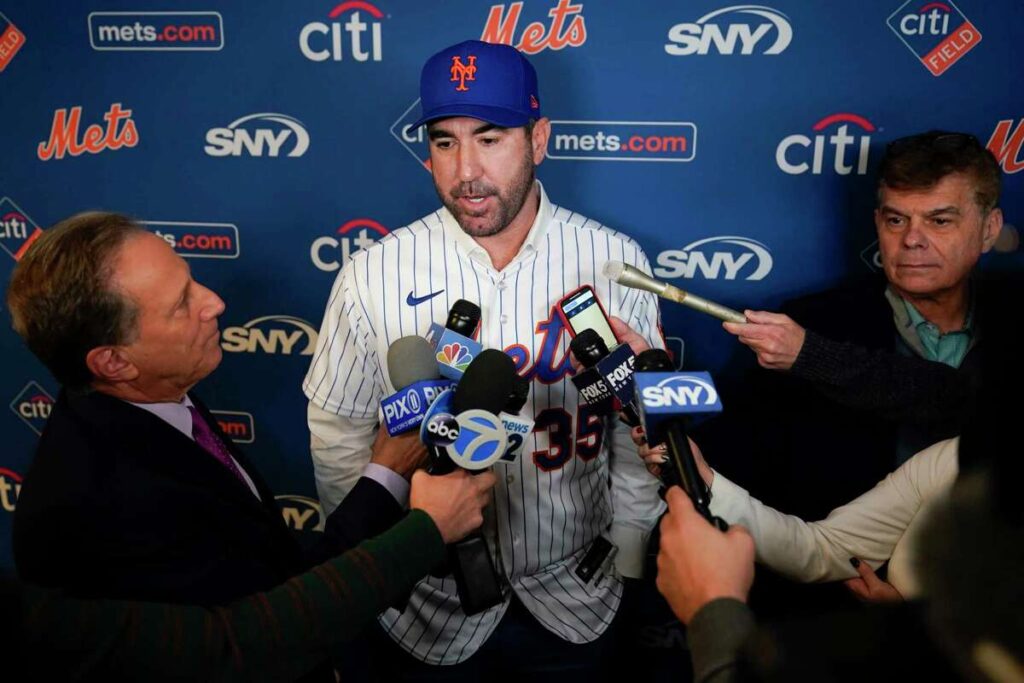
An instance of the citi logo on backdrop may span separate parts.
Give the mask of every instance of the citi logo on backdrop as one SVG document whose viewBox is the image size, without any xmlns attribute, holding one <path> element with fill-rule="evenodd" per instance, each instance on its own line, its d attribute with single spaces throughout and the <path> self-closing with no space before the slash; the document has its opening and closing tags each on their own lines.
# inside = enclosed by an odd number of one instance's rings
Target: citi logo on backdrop
<svg viewBox="0 0 1024 683">
<path fill-rule="evenodd" d="M 967 18 L 954 3 L 948 0 L 937 2 L 926 0 L 908 0 L 887 18 L 887 25 L 905 45 L 934 76 L 940 76 L 981 42 L 981 33 Z"/>
<path fill-rule="evenodd" d="M 690 23 L 679 23 L 669 28 L 668 41 L 664 47 L 666 53 L 675 56 L 707 55 L 713 52 L 723 55 L 755 55 L 780 55 L 791 43 L 793 34 L 792 27 L 786 15 L 770 7 L 754 5 L 736 5 L 715 10 Z"/>
<path fill-rule="evenodd" d="M 49 138 L 38 145 L 36 154 L 40 160 L 62 159 L 67 155 L 75 157 L 86 153 L 97 154 L 106 150 L 115 150 L 125 147 L 135 147 L 139 141 L 139 134 L 132 116 L 132 109 L 122 109 L 122 103 L 116 101 L 102 117 L 106 125 L 92 124 L 81 132 L 83 106 L 57 109 L 54 114 Z"/>
<path fill-rule="evenodd" d="M 29 217 L 8 197 L 4 197 L 0 202 L 0 245 L 15 261 L 19 261 L 31 245 L 42 233 L 42 229 Z"/>
<path fill-rule="evenodd" d="M 10 409 L 31 429 L 39 436 L 53 408 L 54 400 L 52 396 L 35 381 L 31 381 L 15 396 L 10 405 Z"/>
<path fill-rule="evenodd" d="M 773 263 L 771 252 L 765 244 L 749 238 L 738 236 L 717 236 L 697 240 L 677 250 L 660 251 L 656 259 L 657 266 L 652 270 L 656 276 L 663 279 L 683 278 L 692 279 L 699 277 L 711 280 L 731 280 L 742 279 L 750 281 L 761 281 L 772 271 Z"/>
<path fill-rule="evenodd" d="M 303 27 L 299 34 L 300 51 L 306 59 L 317 62 L 332 61 L 339 62 L 350 60 L 357 62 L 382 62 L 383 56 L 382 21 L 386 16 L 377 6 L 362 0 L 350 0 L 337 5 L 326 15 L 333 21 L 329 24 L 319 21 L 310 22 Z M 342 24 L 342 17 L 347 14 L 347 20 Z"/>
<path fill-rule="evenodd" d="M 18 498 L 20 494 L 23 479 L 21 475 L 10 468 L 4 467 L 0 467 L 0 507 L 3 511 L 12 513 L 15 512 Z"/>
<path fill-rule="evenodd" d="M 480 40 L 489 43 L 511 45 L 526 54 L 535 54 L 547 49 L 560 50 L 566 47 L 580 47 L 587 41 L 587 30 L 584 17 L 582 3 L 573 4 L 571 0 L 559 0 L 556 6 L 547 11 L 550 21 L 547 25 L 540 21 L 531 22 L 520 32 L 518 28 L 524 2 L 513 2 L 508 5 L 496 4 L 491 6 Z M 533 2 L 530 9 L 535 8 L 539 3 Z"/>
<path fill-rule="evenodd" d="M 336 230 L 334 235 L 321 236 L 314 240 L 310 248 L 310 258 L 315 267 L 324 272 L 334 272 L 345 266 L 355 253 L 373 245 L 383 237 L 389 234 L 389 230 L 379 222 L 368 218 L 358 218 L 346 222 Z"/>
<path fill-rule="evenodd" d="M 230 123 L 225 127 L 212 128 L 206 134 L 204 150 L 207 155 L 215 157 L 239 156 L 268 157 L 286 156 L 291 157 L 302 157 L 309 148 L 310 136 L 302 123 L 293 117 L 278 113 L 257 113 L 241 117 Z"/>
<path fill-rule="evenodd" d="M 812 126 L 813 138 L 800 134 L 789 135 L 781 140 L 776 149 L 776 164 L 785 173 L 793 175 L 808 173 L 819 175 L 831 170 L 840 175 L 865 175 L 867 169 L 871 139 L 870 133 L 876 132 L 876 126 L 864 117 L 850 113 L 836 113 L 823 118 Z M 832 160 L 830 168 L 826 168 L 825 162 Z"/>
</svg>

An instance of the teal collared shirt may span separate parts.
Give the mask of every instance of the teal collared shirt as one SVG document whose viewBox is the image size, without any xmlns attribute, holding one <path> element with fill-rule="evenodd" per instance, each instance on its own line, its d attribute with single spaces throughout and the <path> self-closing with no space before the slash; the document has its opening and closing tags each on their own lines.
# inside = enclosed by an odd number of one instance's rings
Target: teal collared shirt
<svg viewBox="0 0 1024 683">
<path fill-rule="evenodd" d="M 887 288 L 886 295 L 893 309 L 896 326 L 902 338 L 919 356 L 928 360 L 942 363 L 954 368 L 958 368 L 973 344 L 975 336 L 973 328 L 974 306 L 972 295 L 962 329 L 943 334 L 937 326 L 925 319 L 912 304 L 896 294 L 891 288 Z"/>
</svg>

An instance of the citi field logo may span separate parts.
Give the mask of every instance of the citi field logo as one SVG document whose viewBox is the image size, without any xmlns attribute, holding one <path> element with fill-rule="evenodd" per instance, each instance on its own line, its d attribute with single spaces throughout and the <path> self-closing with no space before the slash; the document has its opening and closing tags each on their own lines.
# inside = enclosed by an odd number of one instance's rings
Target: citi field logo
<svg viewBox="0 0 1024 683">
<path fill-rule="evenodd" d="M 939 76 L 979 44 L 982 37 L 979 30 L 972 24 L 953 2 L 922 2 L 918 0 L 910 0 L 902 5 L 887 19 L 888 26 L 904 44 L 934 76 Z"/>
<path fill-rule="evenodd" d="M 217 421 L 221 431 L 235 443 L 244 444 L 254 443 L 255 439 L 254 428 L 254 420 L 252 414 L 243 411 L 211 410 L 211 413 Z"/>
<path fill-rule="evenodd" d="M 456 342 L 450 344 L 446 344 L 436 355 L 438 362 L 449 366 L 461 371 L 465 371 L 473 359 L 473 355 L 468 348 Z"/>
<path fill-rule="evenodd" d="M 675 56 L 706 55 L 713 51 L 723 55 L 753 55 L 756 49 L 762 55 L 779 55 L 788 47 L 792 39 L 792 28 L 786 15 L 770 7 L 753 5 L 739 5 L 718 9 L 703 16 L 695 22 L 676 24 L 669 29 L 668 40 L 664 47 L 666 53 Z"/>
<path fill-rule="evenodd" d="M 238 229 L 234 224 L 157 221 L 142 221 L 141 225 L 162 239 L 180 255 L 185 258 L 208 258 L 237 259 L 240 253 Z"/>
<path fill-rule="evenodd" d="M 53 407 L 54 401 L 52 396 L 35 381 L 30 381 L 18 394 L 12 401 L 10 405 L 11 410 L 31 429 L 40 436 Z"/>
<path fill-rule="evenodd" d="M 993 153 L 1004 172 L 1008 174 L 1016 173 L 1024 169 L 1024 158 L 1022 158 L 1022 146 L 1024 146 L 1024 117 L 1017 122 L 1016 129 L 1012 118 L 999 121 L 986 146 Z"/>
<path fill-rule="evenodd" d="M 223 19 L 220 14 L 212 11 L 196 12 L 104 12 L 91 12 L 87 18 L 91 47 L 98 51 L 218 51 L 224 47 Z"/>
<path fill-rule="evenodd" d="M 255 353 L 259 352 L 278 355 L 312 355 L 317 344 L 317 332 L 310 323 L 300 318 L 284 315 L 270 315 L 254 319 L 241 326 L 226 327 L 222 333 L 221 346 L 224 351 L 235 353 Z"/>
<path fill-rule="evenodd" d="M 282 513 L 283 519 L 288 527 L 297 531 L 307 531 L 324 532 L 326 519 L 319 501 L 313 498 L 299 495 L 278 495 L 274 497 Z"/>
<path fill-rule="evenodd" d="M 42 233 L 42 229 L 30 218 L 8 197 L 4 197 L 0 202 L 0 246 L 16 261 L 20 261 L 31 245 Z"/>
<path fill-rule="evenodd" d="M 674 162 L 687 162 L 695 159 L 697 130 L 695 124 L 688 122 L 655 122 L 581 121 L 553 120 L 546 157 L 557 160 Z"/>
<path fill-rule="evenodd" d="M 582 14 L 583 4 L 572 4 L 571 0 L 559 0 L 556 6 L 546 13 L 551 18 L 548 26 L 538 20 L 529 24 L 521 32 L 517 30 L 524 2 L 513 2 L 508 5 L 496 4 L 491 6 L 480 40 L 484 42 L 511 45 L 526 54 L 535 54 L 546 49 L 560 50 L 566 47 L 580 47 L 587 41 L 587 28 Z"/>
<path fill-rule="evenodd" d="M 26 41 L 25 35 L 2 13 L 0 13 L 0 72 L 3 72 L 18 52 L 24 45 Z"/>
<path fill-rule="evenodd" d="M 863 117 L 850 113 L 837 113 L 825 117 L 813 125 L 812 130 L 816 135 L 812 138 L 802 134 L 789 135 L 780 142 L 776 150 L 776 163 L 781 170 L 788 174 L 797 175 L 809 172 L 815 175 L 822 175 L 826 158 L 831 158 L 834 172 L 840 175 L 864 175 L 867 170 L 871 139 L 870 134 L 876 131 L 875 125 Z M 829 135 L 830 128 L 834 131 Z"/>
<path fill-rule="evenodd" d="M 312 243 L 310 249 L 310 257 L 315 267 L 324 272 L 334 272 L 345 266 L 354 254 L 375 244 L 382 238 L 389 234 L 389 230 L 377 221 L 367 218 L 357 218 L 347 222 L 335 230 L 335 234 L 316 238 Z"/>
<path fill-rule="evenodd" d="M 711 383 L 699 377 L 691 375 L 675 375 L 659 382 L 653 386 L 644 387 L 640 393 L 645 407 L 660 408 L 674 406 L 681 407 L 714 406 L 718 401 L 717 391 Z"/>
<path fill-rule="evenodd" d="M 305 25 L 301 30 L 299 36 L 300 51 L 308 60 L 319 62 L 331 60 L 337 62 L 345 60 L 346 50 L 349 59 L 359 62 L 382 62 L 382 34 L 381 21 L 385 16 L 383 12 L 371 3 L 360 0 L 350 0 L 337 5 L 328 14 L 328 19 L 335 20 L 328 24 L 317 21 Z M 340 18 L 349 12 L 347 21 L 342 25 Z M 363 22 L 364 16 L 370 20 Z M 343 32 L 348 34 L 347 40 Z"/>
<path fill-rule="evenodd" d="M 227 127 L 210 129 L 207 133 L 204 149 L 207 155 L 215 157 L 238 156 L 245 154 L 255 157 L 278 157 L 286 150 L 287 157 L 302 157 L 306 152 L 310 143 L 310 136 L 301 122 L 290 116 L 277 113 L 258 113 L 244 116 L 230 123 Z"/>
<path fill-rule="evenodd" d="M 753 239 L 737 236 L 721 236 L 702 239 L 691 243 L 678 250 L 667 250 L 658 254 L 654 274 L 663 279 L 683 278 L 690 279 L 694 278 L 736 280 L 742 275 L 742 279 L 750 281 L 760 281 L 771 272 L 773 261 L 771 253 L 766 245 Z"/>
<path fill-rule="evenodd" d="M 21 475 L 8 468 L 0 467 L 0 509 L 10 513 L 15 512 L 18 498 L 20 494 L 23 479 Z"/>
<path fill-rule="evenodd" d="M 871 272 L 876 272 L 882 269 L 883 265 L 882 263 L 878 240 L 876 239 L 860 251 L 860 257 L 862 261 L 868 268 Z"/>
<path fill-rule="evenodd" d="M 391 126 L 390 131 L 392 135 L 418 163 L 421 167 L 430 172 L 429 148 L 427 143 L 426 126 L 421 126 L 413 129 L 412 125 L 419 117 L 419 109 L 420 101 L 418 97 Z"/>
<path fill-rule="evenodd" d="M 105 127 L 98 124 L 88 126 L 80 138 L 79 133 L 81 125 L 83 107 L 75 106 L 68 109 L 57 109 L 54 114 L 49 137 L 46 141 L 40 142 L 37 148 L 37 155 L 40 160 L 62 159 L 67 155 L 76 157 L 86 153 L 97 154 L 106 150 L 116 150 L 125 147 L 135 147 L 139 141 L 139 136 L 131 109 L 122 109 L 122 104 L 118 102 L 112 104 L 109 109 L 102 117 L 105 122 Z"/>
</svg>

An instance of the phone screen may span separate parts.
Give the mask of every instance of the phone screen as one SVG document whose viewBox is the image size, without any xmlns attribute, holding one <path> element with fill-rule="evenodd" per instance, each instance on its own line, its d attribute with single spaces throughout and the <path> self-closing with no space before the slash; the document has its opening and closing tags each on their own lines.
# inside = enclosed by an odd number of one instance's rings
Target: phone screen
<svg viewBox="0 0 1024 683">
<path fill-rule="evenodd" d="M 579 291 L 570 295 L 561 304 L 563 313 L 574 335 L 586 329 L 593 329 L 602 337 L 610 349 L 615 347 L 618 342 L 593 291 L 590 287 L 585 287 Z"/>
</svg>

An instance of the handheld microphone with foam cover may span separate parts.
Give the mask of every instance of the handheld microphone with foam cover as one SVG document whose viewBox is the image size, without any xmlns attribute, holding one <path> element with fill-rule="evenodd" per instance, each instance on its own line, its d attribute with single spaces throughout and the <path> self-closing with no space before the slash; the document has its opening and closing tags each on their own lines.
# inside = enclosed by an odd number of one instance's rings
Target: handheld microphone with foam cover
<svg viewBox="0 0 1024 683">
<path fill-rule="evenodd" d="M 689 307 L 728 322 L 743 323 L 747 322 L 745 317 L 742 313 L 717 303 L 708 300 L 664 282 L 656 280 L 634 267 L 619 261 L 609 261 L 604 264 L 602 273 L 607 278 L 629 288 L 640 289 L 651 292 L 661 297 Z"/>
<path fill-rule="evenodd" d="M 440 378 L 434 352 L 429 342 L 419 336 L 406 336 L 393 342 L 387 352 L 388 377 L 397 392 L 381 400 L 384 424 L 389 434 L 393 436 L 419 428 L 431 404 L 443 391 L 454 385 L 453 381 Z"/>
<path fill-rule="evenodd" d="M 585 402 L 594 408 L 597 413 L 604 415 L 614 413 L 614 395 L 596 368 L 597 363 L 608 354 L 609 350 L 603 338 L 594 330 L 589 328 L 581 331 L 570 341 L 570 350 L 583 367 L 571 379 Z"/>
<path fill-rule="evenodd" d="M 504 425 L 508 438 L 508 446 L 501 460 L 508 462 L 514 462 L 524 449 L 526 440 L 533 430 L 535 423 L 531 416 L 523 416 L 519 414 L 528 400 L 530 385 L 530 381 L 520 376 L 516 375 L 513 385 L 512 392 L 503 410 L 499 415 Z"/>
<path fill-rule="evenodd" d="M 478 305 L 460 298 L 452 305 L 444 329 L 436 329 L 436 324 L 427 335 L 436 339 L 435 347 L 437 363 L 441 374 L 450 379 L 458 381 L 464 372 L 481 351 L 482 346 L 472 338 L 479 324 L 482 313 Z"/>
</svg>

